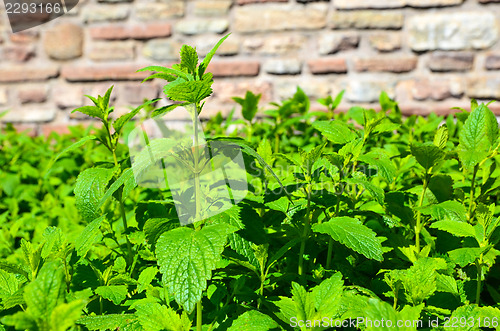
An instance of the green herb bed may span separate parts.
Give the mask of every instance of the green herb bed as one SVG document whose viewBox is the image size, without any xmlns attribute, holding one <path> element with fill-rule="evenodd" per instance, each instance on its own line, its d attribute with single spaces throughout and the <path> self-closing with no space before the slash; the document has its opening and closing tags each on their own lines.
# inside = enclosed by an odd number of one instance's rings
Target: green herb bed
<svg viewBox="0 0 500 331">
<path fill-rule="evenodd" d="M 142 116 L 161 116 L 181 104 L 201 114 L 205 100 L 212 92 L 212 75 L 205 70 L 221 41 L 200 63 L 195 49 L 184 45 L 181 50 L 181 63 L 170 68 L 150 67 L 143 69 L 154 72 L 150 78 L 166 79 L 165 95 L 176 104 L 156 109 L 154 99 L 113 121 L 109 104 L 112 88 L 103 96 L 92 98 L 94 106 L 76 109 L 103 122 L 100 129 L 71 128 L 71 135 L 30 138 L 8 126 L 0 132 L 0 320 L 5 330 L 352 330 L 500 330 L 500 270 L 499 265 L 500 209 L 497 205 L 500 184 L 498 123 L 487 105 L 471 102 L 471 112 L 460 110 L 454 115 L 403 118 L 397 104 L 383 92 L 380 97 L 380 112 L 355 106 L 346 113 L 334 112 L 343 95 L 319 100 L 325 111 L 310 112 L 310 101 L 300 88 L 291 99 L 262 108 L 258 95 L 248 92 L 244 98 L 235 98 L 235 109 L 242 112 L 243 118 L 215 116 L 203 125 L 209 141 L 231 142 L 243 152 L 249 190 L 242 202 L 214 216 L 203 218 L 203 207 L 211 192 L 197 183 L 192 194 L 198 222 L 181 227 L 169 189 L 138 187 L 125 141 Z"/>
</svg>

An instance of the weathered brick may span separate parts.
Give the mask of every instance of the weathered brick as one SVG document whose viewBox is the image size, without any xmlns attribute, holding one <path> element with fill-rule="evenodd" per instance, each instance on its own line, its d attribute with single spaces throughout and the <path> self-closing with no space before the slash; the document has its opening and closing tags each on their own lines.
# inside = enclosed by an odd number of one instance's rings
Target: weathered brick
<svg viewBox="0 0 500 331">
<path fill-rule="evenodd" d="M 462 12 L 458 13 L 433 13 L 418 15 L 411 17 L 408 22 L 409 42 L 410 47 L 415 51 L 442 50 L 482 49 L 487 48 L 494 44 L 498 38 L 498 24 L 495 15 L 490 12 Z"/>
<path fill-rule="evenodd" d="M 404 21 L 404 15 L 400 12 L 388 11 L 378 12 L 366 10 L 361 10 L 357 11 L 345 11 L 347 12 L 336 11 L 330 16 L 329 20 L 330 24 L 333 29 L 348 29 L 352 28 L 361 29 L 401 29 Z"/>
<path fill-rule="evenodd" d="M 145 99 L 151 100 L 157 98 L 159 94 L 159 88 L 157 84 L 151 83 L 145 83 L 140 85 L 136 84 L 126 84 L 119 87 L 119 93 L 127 103 L 134 104 L 142 104 Z"/>
<path fill-rule="evenodd" d="M 381 52 L 389 52 L 401 49 L 401 35 L 398 33 L 379 33 L 369 36 L 369 42 L 371 47 Z"/>
<path fill-rule="evenodd" d="M 463 3 L 464 0 L 386 0 L 382 1 L 360 0 L 335 0 L 335 7 L 341 9 L 378 9 L 397 8 L 401 8 L 406 6 L 415 7 L 438 7 L 459 5 Z"/>
<path fill-rule="evenodd" d="M 355 33 L 345 33 L 340 34 L 336 32 L 328 32 L 320 34 L 318 41 L 318 52 L 322 55 L 333 54 L 340 51 L 348 50 L 357 48 L 359 43 L 360 39 L 359 35 Z"/>
<path fill-rule="evenodd" d="M 53 93 L 52 99 L 56 105 L 58 107 L 63 109 L 68 108 L 75 108 L 83 106 L 83 98 L 84 94 L 82 86 L 77 85 L 71 85 L 67 84 L 65 85 L 58 85 L 54 87 L 52 91 Z"/>
<path fill-rule="evenodd" d="M 288 2 L 288 0 L 238 0 L 236 1 L 238 5 L 242 5 L 254 3 L 262 3 L 279 2 Z"/>
<path fill-rule="evenodd" d="M 39 37 L 39 32 L 32 29 L 30 30 L 21 31 L 16 33 L 11 33 L 9 36 L 10 41 L 14 43 L 32 43 L 38 41 Z"/>
<path fill-rule="evenodd" d="M 48 96 L 48 90 L 47 85 L 29 85 L 27 86 L 23 86 L 18 89 L 18 98 L 21 104 L 32 103 L 41 103 L 46 101 Z"/>
<path fill-rule="evenodd" d="M 2 118 L 2 122 L 48 122 L 54 120 L 56 116 L 56 109 L 52 108 L 36 106 L 30 106 L 28 107 L 20 107 L 11 110 Z"/>
<path fill-rule="evenodd" d="M 110 65 L 108 64 L 104 66 L 88 65 L 82 65 L 78 66 L 68 65 L 63 67 L 61 73 L 62 77 L 71 82 L 99 81 L 116 80 L 142 80 L 149 75 L 147 72 L 135 72 L 139 69 L 145 67 L 145 65 Z"/>
<path fill-rule="evenodd" d="M 464 71 L 471 70 L 473 66 L 474 60 L 474 54 L 470 52 L 435 52 L 429 57 L 428 67 L 433 71 L 437 72 L 460 71 Z"/>
<path fill-rule="evenodd" d="M 93 39 L 114 40 L 132 39 L 143 40 L 156 38 L 169 37 L 171 34 L 171 25 L 168 23 L 151 23 L 149 24 L 123 25 L 111 25 L 96 27 L 89 27 L 90 34 Z"/>
<path fill-rule="evenodd" d="M 15 45 L 7 45 L 2 48 L 2 56 L 3 60 L 11 61 L 16 62 L 25 62 L 34 57 L 36 53 L 34 45 L 19 45 L 13 44 Z"/>
<path fill-rule="evenodd" d="M 48 79 L 56 77 L 59 75 L 59 71 L 58 67 L 54 66 L 33 67 L 19 66 L 0 67 L 0 82 L 7 83 L 17 82 L 34 81 L 44 81 Z"/>
<path fill-rule="evenodd" d="M 2 106 L 8 103 L 8 93 L 6 88 L 0 88 L 0 105 Z"/>
<path fill-rule="evenodd" d="M 31 137 L 35 137 L 38 135 L 37 124 L 29 123 L 12 123 L 12 125 L 16 131 L 16 132 L 20 133 L 24 133 Z M 0 119 L 0 124 L 2 121 L 2 119 Z"/>
<path fill-rule="evenodd" d="M 231 0 L 199 0 L 195 2 L 194 13 L 199 16 L 220 16 L 225 15 L 228 13 L 233 1 Z"/>
<path fill-rule="evenodd" d="M 392 99 L 394 96 L 394 90 L 396 82 L 383 79 L 354 79 L 350 78 L 343 82 L 345 90 L 345 98 L 349 101 L 356 103 L 365 103 L 378 102 L 381 91 L 385 91 Z"/>
<path fill-rule="evenodd" d="M 289 55 L 292 53 L 299 51 L 304 47 L 307 40 L 305 36 L 297 34 L 291 34 L 293 35 L 279 36 L 273 35 L 262 37 L 251 37 L 243 39 L 242 48 L 245 53 L 254 53 L 266 55 Z"/>
<path fill-rule="evenodd" d="M 417 57 L 386 57 L 380 58 L 374 57 L 376 58 L 359 58 L 354 60 L 354 67 L 356 71 L 362 72 L 366 71 L 375 72 L 389 72 L 400 73 L 407 72 L 411 71 L 415 69 L 418 61 Z"/>
<path fill-rule="evenodd" d="M 220 46 L 217 51 L 217 55 L 224 56 L 234 55 L 239 53 L 241 41 L 236 36 L 232 36 L 225 40 Z M 203 56 L 204 56 L 210 51 L 220 38 L 218 37 L 214 38 L 203 36 L 194 41 L 194 45 L 198 53 Z"/>
<path fill-rule="evenodd" d="M 414 85 L 412 91 L 413 98 L 420 101 L 427 100 L 431 100 L 440 101 L 452 97 L 459 97 L 463 94 L 464 90 L 461 82 L 457 79 L 445 79 L 436 80 L 422 79 L 418 79 L 414 81 Z"/>
<path fill-rule="evenodd" d="M 311 30 L 320 29 L 326 26 L 326 22 L 327 4 L 315 3 L 306 6 L 305 8 L 297 7 L 281 7 L 272 6 L 263 10 L 261 6 L 257 5 L 240 7 L 237 7 L 234 14 L 233 30 L 236 32 L 246 33 L 272 31 L 297 30 Z"/>
<path fill-rule="evenodd" d="M 486 58 L 485 64 L 485 68 L 488 70 L 500 70 L 500 53 L 496 53 L 492 54 L 489 54 Z"/>
<path fill-rule="evenodd" d="M 142 52 L 144 56 L 153 60 L 158 61 L 177 61 L 179 58 L 179 49 L 182 44 L 176 40 L 166 39 L 155 39 L 147 42 L 144 46 Z"/>
<path fill-rule="evenodd" d="M 300 73 L 302 68 L 302 61 L 298 59 L 289 58 L 291 59 L 271 59 L 266 62 L 263 67 L 265 72 L 272 74 L 284 75 L 285 74 L 292 75 Z"/>
<path fill-rule="evenodd" d="M 56 26 L 46 32 L 43 43 L 45 51 L 49 57 L 58 60 L 67 60 L 77 58 L 81 56 L 83 51 L 83 29 L 75 24 L 65 23 Z"/>
<path fill-rule="evenodd" d="M 162 20 L 172 18 L 176 18 L 184 16 L 185 6 L 185 1 L 170 1 L 166 3 L 153 3 L 139 2 L 135 4 L 135 14 L 138 19 L 149 22 L 156 20 Z"/>
<path fill-rule="evenodd" d="M 213 85 L 213 94 L 214 98 L 223 103 L 235 104 L 233 99 L 231 98 L 236 96 L 243 97 L 245 96 L 246 91 L 251 91 L 256 94 L 262 94 L 261 101 L 263 103 L 270 102 L 272 99 L 272 83 L 265 81 L 258 81 L 246 80 L 238 82 L 224 81 L 215 81 Z"/>
<path fill-rule="evenodd" d="M 328 82 L 320 80 L 308 80 L 306 84 L 303 80 L 293 80 L 288 79 L 284 80 L 277 80 L 275 84 L 275 93 L 277 97 L 281 100 L 287 99 L 293 96 L 297 90 L 297 85 L 301 88 L 307 96 L 314 99 L 326 97 L 330 94 L 332 84 Z"/>
<path fill-rule="evenodd" d="M 255 76 L 259 75 L 260 65 L 258 61 L 225 61 L 211 62 L 206 70 L 213 73 L 214 77 L 226 77 L 249 76 Z"/>
<path fill-rule="evenodd" d="M 482 99 L 500 99 L 500 78 L 496 76 L 490 77 L 481 76 L 477 77 L 470 77 L 467 81 L 467 87 L 466 91 L 467 97 L 471 98 Z"/>
<path fill-rule="evenodd" d="M 179 21 L 175 26 L 175 31 L 182 34 L 191 35 L 206 33 L 223 33 L 228 29 L 229 25 L 229 20 L 222 18 L 218 18 L 216 19 L 192 19 Z"/>
<path fill-rule="evenodd" d="M 89 55 L 88 54 L 89 58 L 95 61 L 125 60 L 133 60 L 135 56 L 135 46 L 134 42 L 126 41 L 111 41 L 109 42 L 102 42 L 94 43 L 91 48 Z"/>
<path fill-rule="evenodd" d="M 347 73 L 347 67 L 346 62 L 344 58 L 319 58 L 317 59 L 313 59 L 308 61 L 308 66 L 311 73 L 316 74 L 342 73 Z"/>
<path fill-rule="evenodd" d="M 500 0 L 479 0 L 479 2 L 483 4 L 492 3 L 496 3 L 500 2 Z"/>
<path fill-rule="evenodd" d="M 83 10 L 83 18 L 85 22 L 101 22 L 116 21 L 125 20 L 129 15 L 129 7 L 122 5 L 86 5 Z"/>
<path fill-rule="evenodd" d="M 47 137 L 52 133 L 56 133 L 59 135 L 70 134 L 71 130 L 69 129 L 70 125 L 69 123 L 65 124 L 66 123 L 56 123 L 54 124 L 50 123 L 48 124 L 42 124 L 40 127 L 41 135 Z"/>
</svg>

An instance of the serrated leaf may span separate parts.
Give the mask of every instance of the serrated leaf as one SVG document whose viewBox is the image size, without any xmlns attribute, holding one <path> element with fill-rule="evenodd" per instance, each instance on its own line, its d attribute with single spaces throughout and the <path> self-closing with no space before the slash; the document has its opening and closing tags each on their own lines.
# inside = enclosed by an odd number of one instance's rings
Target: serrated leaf
<svg viewBox="0 0 500 331">
<path fill-rule="evenodd" d="M 112 177 L 115 169 L 97 168 L 90 168 L 81 172 L 77 179 L 74 191 L 76 200 L 76 206 L 81 214 L 85 221 L 90 222 L 99 216 L 99 203 L 105 192 L 107 184 Z"/>
<path fill-rule="evenodd" d="M 440 220 L 447 220 L 459 222 L 466 222 L 466 210 L 464 206 L 459 202 L 454 200 L 450 200 L 437 204 L 431 205 L 421 209 L 421 212 L 426 215 L 431 215 L 433 219 Z"/>
<path fill-rule="evenodd" d="M 63 279 L 64 275 L 62 266 L 57 261 L 53 261 L 44 264 L 37 276 L 36 279 L 27 285 L 24 291 L 24 298 L 28 306 L 28 311 L 34 318 L 48 319 L 54 309 L 64 298 L 64 288 Z"/>
<path fill-rule="evenodd" d="M 476 165 L 487 157 L 498 136 L 498 124 L 495 115 L 483 103 L 471 112 L 459 134 L 459 138 L 458 155 L 463 165 L 466 169 L 470 170 Z"/>
<path fill-rule="evenodd" d="M 76 300 L 69 303 L 63 303 L 58 305 L 52 312 L 50 320 L 50 331 L 65 331 L 69 328 L 73 326 L 75 321 L 80 318 L 82 310 L 87 304 L 82 300 Z"/>
<path fill-rule="evenodd" d="M 467 247 L 463 248 L 459 248 L 448 252 L 449 255 L 452 261 L 462 267 L 464 267 L 469 264 L 474 263 L 477 258 L 479 258 L 480 254 L 482 253 L 484 249 L 483 248 L 475 247 Z"/>
<path fill-rule="evenodd" d="M 192 47 L 187 45 L 183 45 L 180 50 L 181 66 L 183 66 L 187 68 L 190 73 L 194 73 L 196 70 L 198 62 L 198 56 L 195 48 Z"/>
<path fill-rule="evenodd" d="M 239 316 L 232 324 L 228 329 L 228 331 L 245 331 L 249 330 L 256 331 L 267 331 L 278 327 L 278 324 L 270 317 L 264 314 L 254 310 L 252 310 L 244 313 Z"/>
<path fill-rule="evenodd" d="M 316 317 L 331 316 L 335 316 L 341 305 L 341 299 L 343 291 L 343 282 L 341 273 L 338 272 L 329 278 L 324 280 L 318 285 L 312 289 L 311 295 L 317 312 L 318 312 Z"/>
<path fill-rule="evenodd" d="M 123 327 L 135 320 L 137 318 L 131 314 L 105 314 L 107 315 L 91 316 L 86 316 L 78 320 L 77 323 L 83 325 L 90 330 L 115 330 Z"/>
<path fill-rule="evenodd" d="M 207 54 L 203 60 L 200 64 L 198 68 L 198 71 L 199 77 L 203 77 L 208 66 L 210 62 L 215 54 L 217 50 L 224 41 L 228 38 L 230 34 L 227 34 L 227 35 L 220 39 L 217 43 Z"/>
<path fill-rule="evenodd" d="M 202 230 L 198 231 L 185 227 L 179 228 L 163 233 L 158 240 L 156 247 L 156 254 L 165 285 L 174 296 L 177 303 L 182 306 L 188 312 L 192 312 L 196 304 L 202 298 L 202 292 L 207 288 L 207 282 L 211 277 L 212 270 L 216 267 L 218 261 L 220 260 L 222 251 L 227 240 L 227 235 L 238 229 L 227 224 L 214 224 L 216 225 L 205 226 Z"/>
<path fill-rule="evenodd" d="M 431 225 L 431 228 L 436 228 L 442 231 L 445 231 L 455 236 L 462 237 L 475 237 L 476 233 L 474 227 L 467 223 L 448 220 L 443 220 L 435 222 Z"/>
<path fill-rule="evenodd" d="M 374 259 L 379 261 L 383 260 L 383 253 L 382 246 L 375 233 L 369 228 L 362 224 L 359 220 L 348 217 L 335 217 L 326 222 L 314 226 L 313 231 L 330 235 L 335 240 L 370 259 Z"/>
<path fill-rule="evenodd" d="M 110 286 L 100 286 L 96 288 L 95 293 L 108 300 L 113 302 L 116 305 L 118 305 L 125 299 L 128 292 L 127 287 L 126 285 L 114 285 Z"/>
<path fill-rule="evenodd" d="M 439 127 L 434 137 L 434 142 L 433 140 L 434 145 L 435 145 L 441 149 L 444 149 L 448 140 L 448 129 L 446 125 L 443 125 Z"/>
<path fill-rule="evenodd" d="M 15 275 L 13 274 L 0 269 L 0 299 L 4 300 L 4 299 L 9 297 L 15 293 L 18 289 L 19 287 L 19 283 Z"/>
<path fill-rule="evenodd" d="M 301 320 L 305 320 L 312 319 L 315 313 L 314 303 L 313 303 L 311 298 L 311 294 L 307 292 L 305 288 L 297 283 L 292 282 L 292 291 L 291 289 L 292 296 L 295 306 L 295 311 L 297 315 L 297 319 Z"/>
<path fill-rule="evenodd" d="M 436 281 L 437 291 L 451 293 L 455 295 L 458 295 L 458 289 L 456 280 L 451 276 L 441 274 L 437 274 Z"/>
<path fill-rule="evenodd" d="M 313 123 L 313 127 L 319 131 L 324 136 L 330 141 L 335 144 L 345 144 L 359 137 L 355 132 L 354 132 L 344 123 L 340 121 L 317 121 Z"/>
<path fill-rule="evenodd" d="M 158 269 L 155 267 L 148 267 L 141 272 L 138 279 L 137 292 L 140 293 L 146 289 L 151 283 L 153 279 L 155 279 L 157 272 L 158 274 Z"/>
<path fill-rule="evenodd" d="M 378 174 L 390 183 L 394 181 L 396 174 L 396 168 L 386 153 L 382 151 L 371 151 L 367 153 L 359 156 L 358 159 L 359 160 L 377 168 Z"/>
<path fill-rule="evenodd" d="M 102 234 L 100 230 L 100 227 L 104 218 L 104 215 L 96 219 L 86 226 L 82 232 L 77 238 L 75 242 L 75 249 L 78 256 L 83 257 L 85 256 L 92 246 L 93 244 L 102 240 Z"/>
<path fill-rule="evenodd" d="M 41 254 L 42 258 L 47 258 L 52 251 L 56 249 L 56 251 L 60 249 L 63 242 L 63 234 L 61 229 L 56 227 L 47 227 L 44 232 L 43 234 L 44 240 L 45 238 L 45 243 L 42 249 Z"/>
<path fill-rule="evenodd" d="M 384 205 L 384 190 L 378 186 L 371 183 L 361 178 L 348 178 L 347 177 L 346 182 L 350 184 L 354 184 L 362 186 L 365 189 L 373 196 L 380 205 Z"/>
<path fill-rule="evenodd" d="M 99 107 L 95 106 L 83 106 L 73 110 L 72 113 L 74 113 L 78 111 L 91 117 L 98 118 L 104 121 L 105 115 Z"/>
<path fill-rule="evenodd" d="M 432 143 L 415 143 L 410 146 L 411 152 L 415 157 L 417 161 L 427 172 L 440 161 L 444 159 L 445 153 L 438 147 Z"/>
<path fill-rule="evenodd" d="M 136 315 L 140 323 L 145 330 L 152 331 L 189 331 L 192 323 L 184 312 L 180 317 L 172 308 L 156 303 L 148 303 L 136 306 Z"/>
<path fill-rule="evenodd" d="M 232 99 L 242 106 L 242 117 L 248 121 L 252 121 L 256 114 L 258 110 L 258 104 L 261 97 L 261 94 L 256 95 L 250 91 L 247 91 L 245 97 L 246 98 L 233 97 Z"/>
<path fill-rule="evenodd" d="M 185 81 L 170 87 L 163 89 L 168 98 L 174 101 L 185 101 L 193 103 L 198 103 L 212 94 L 211 81 Z"/>
<path fill-rule="evenodd" d="M 114 121 L 112 125 L 116 132 L 120 132 L 125 124 L 131 120 L 134 116 L 138 114 L 140 110 L 149 105 L 156 102 L 161 99 L 154 99 L 146 102 L 128 113 L 124 114 Z"/>
</svg>

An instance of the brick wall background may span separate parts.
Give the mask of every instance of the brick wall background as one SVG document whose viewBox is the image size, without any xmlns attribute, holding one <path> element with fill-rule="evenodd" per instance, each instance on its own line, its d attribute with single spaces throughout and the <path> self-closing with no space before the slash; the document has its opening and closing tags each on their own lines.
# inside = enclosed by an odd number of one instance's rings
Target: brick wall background
<svg viewBox="0 0 500 331">
<path fill-rule="evenodd" d="M 87 120 L 81 116 L 70 113 L 73 108 L 89 103 L 83 95 L 103 94 L 108 87 L 115 84 L 114 103 L 118 114 L 131 106 L 140 104 L 144 98 L 153 98 L 161 95 L 161 81 L 139 84 L 145 74 L 134 71 L 150 64 L 168 64 L 177 61 L 179 46 L 185 43 L 195 46 L 204 55 L 225 33 L 232 33 L 220 49 L 210 68 L 215 77 L 214 95 L 206 106 L 206 116 L 222 109 L 225 113 L 235 106 L 231 96 L 243 96 L 247 89 L 262 94 L 262 105 L 291 96 L 298 84 L 314 99 L 347 90 L 341 108 L 346 109 L 352 105 L 375 106 L 381 89 L 399 101 L 404 113 L 427 114 L 431 112 L 446 113 L 453 106 L 468 107 L 469 98 L 500 99 L 500 0 L 333 0 L 327 1 L 283 0 L 81 0 L 68 14 L 32 29 L 12 35 L 4 6 L 0 1 L 0 110 L 11 110 L 2 120 L 44 133 L 54 130 L 64 130 L 68 124 Z M 493 106 L 495 111 L 500 111 L 500 106 Z"/>
</svg>

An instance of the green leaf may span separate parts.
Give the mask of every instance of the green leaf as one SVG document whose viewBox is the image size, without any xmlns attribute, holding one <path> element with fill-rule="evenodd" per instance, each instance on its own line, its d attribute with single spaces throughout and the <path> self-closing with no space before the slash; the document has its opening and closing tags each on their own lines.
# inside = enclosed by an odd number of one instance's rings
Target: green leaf
<svg viewBox="0 0 500 331">
<path fill-rule="evenodd" d="M 314 304 L 311 297 L 310 293 L 308 293 L 304 287 L 295 282 L 292 282 L 292 288 L 291 292 L 292 294 L 292 298 L 295 304 L 295 311 L 297 314 L 297 319 L 302 320 L 306 320 L 314 318 L 315 311 Z"/>
<path fill-rule="evenodd" d="M 22 275 L 27 279 L 29 279 L 29 275 L 27 271 L 24 266 L 13 264 L 6 261 L 0 261 L 0 270 L 3 270 L 9 273 Z"/>
<path fill-rule="evenodd" d="M 426 142 L 428 143 L 415 143 L 410 146 L 411 152 L 415 157 L 417 161 L 427 172 L 440 161 L 444 159 L 445 153 L 438 147 L 432 143 Z"/>
<path fill-rule="evenodd" d="M 28 306 L 27 312 L 32 316 L 36 318 L 40 318 L 46 320 L 50 317 L 53 310 L 60 302 L 64 300 L 64 287 L 63 279 L 64 275 L 62 266 L 57 261 L 53 261 L 44 264 L 37 276 L 37 278 L 27 285 L 24 291 L 24 298 Z"/>
<path fill-rule="evenodd" d="M 313 123 L 313 127 L 319 131 L 324 136 L 330 141 L 335 144 L 345 144 L 359 137 L 355 132 L 354 132 L 343 122 L 337 120 L 335 121 L 317 121 Z"/>
<path fill-rule="evenodd" d="M 196 70 L 198 63 L 198 56 L 195 48 L 192 47 L 187 45 L 183 45 L 180 50 L 181 66 L 186 67 L 191 74 L 194 74 Z"/>
<path fill-rule="evenodd" d="M 135 315 L 137 316 L 140 323 L 145 330 L 152 331 L 190 331 L 191 323 L 187 315 L 184 312 L 180 317 L 172 308 L 156 303 L 145 303 L 137 306 Z"/>
<path fill-rule="evenodd" d="M 334 275 L 327 279 L 323 280 L 320 284 L 313 288 L 311 293 L 314 304 L 317 311 L 317 317 L 332 316 L 336 315 L 341 305 L 341 301 L 343 290 L 343 282 L 341 273 L 337 272 Z"/>
<path fill-rule="evenodd" d="M 455 236 L 462 237 L 475 237 L 476 233 L 474 227 L 470 224 L 464 222 L 460 222 L 448 220 L 443 220 L 435 222 L 431 225 L 431 228 L 436 228 L 442 231 L 446 231 Z"/>
<path fill-rule="evenodd" d="M 228 329 L 228 331 L 245 331 L 249 330 L 256 331 L 267 331 L 278 327 L 278 325 L 273 319 L 266 315 L 255 310 L 250 310 L 240 315 L 232 324 Z"/>
<path fill-rule="evenodd" d="M 199 77 L 203 77 L 206 70 L 210 62 L 215 54 L 217 50 L 224 41 L 228 38 L 230 34 L 227 34 L 227 35 L 220 39 L 217 43 L 205 57 L 201 63 L 200 64 L 198 70 Z"/>
<path fill-rule="evenodd" d="M 156 247 L 156 254 L 165 285 L 174 296 L 177 303 L 182 306 L 188 313 L 192 312 L 196 304 L 202 298 L 202 292 L 207 288 L 207 282 L 211 277 L 212 271 L 216 266 L 221 257 L 221 254 L 227 240 L 227 235 L 238 229 L 226 224 L 214 224 L 216 225 L 205 226 L 202 230 L 198 231 L 185 227 L 177 228 L 173 230 L 163 233 L 158 240 Z"/>
<path fill-rule="evenodd" d="M 115 180 L 101 197 L 99 201 L 96 206 L 96 210 L 97 209 L 101 208 L 106 201 L 124 184 L 124 189 L 122 197 L 122 202 L 126 198 L 128 194 L 124 194 L 130 191 L 137 186 L 134 176 L 134 171 L 132 168 L 128 168 L 121 174 L 119 178 Z"/>
<path fill-rule="evenodd" d="M 421 209 L 421 212 L 426 215 L 431 215 L 433 219 L 440 220 L 448 220 L 458 222 L 466 222 L 466 210 L 464 206 L 459 202 L 454 200 L 450 200 L 437 204 L 427 206 Z"/>
<path fill-rule="evenodd" d="M 258 104 L 261 97 L 261 94 L 256 95 L 250 91 L 247 91 L 244 99 L 242 98 L 237 97 L 233 97 L 232 99 L 242 106 L 242 115 L 248 122 L 252 121 L 256 114 L 258 110 Z"/>
<path fill-rule="evenodd" d="M 198 103 L 212 94 L 211 81 L 186 81 L 175 85 L 175 86 L 167 88 L 170 85 L 167 85 L 164 91 L 168 98 L 174 101 L 185 101 L 193 103 Z"/>
<path fill-rule="evenodd" d="M 140 293 L 146 289 L 151 283 L 153 279 L 155 279 L 157 272 L 158 274 L 158 269 L 155 267 L 148 267 L 141 272 L 138 279 L 137 292 Z"/>
<path fill-rule="evenodd" d="M 113 302 L 116 305 L 118 305 L 125 299 L 128 292 L 127 287 L 126 285 L 114 285 L 110 286 L 100 286 L 96 288 L 95 293 L 108 300 Z"/>
<path fill-rule="evenodd" d="M 0 299 L 4 300 L 4 299 L 9 297 L 15 293 L 18 289 L 19 288 L 19 284 L 17 279 L 15 275 L 13 274 L 0 269 Z"/>
<path fill-rule="evenodd" d="M 47 227 L 44 232 L 43 235 L 45 242 L 41 252 L 41 256 L 43 259 L 47 258 L 52 251 L 57 251 L 61 248 L 63 241 L 63 234 L 61 229 L 56 227 Z"/>
<path fill-rule="evenodd" d="M 105 218 L 104 215 L 96 219 L 86 226 L 82 232 L 77 238 L 75 242 L 75 248 L 77 255 L 81 257 L 85 257 L 87 253 L 90 249 L 92 245 L 102 240 L 102 234 L 100 228 L 102 222 Z"/>
<path fill-rule="evenodd" d="M 381 243 L 376 237 L 376 233 L 364 225 L 357 219 L 348 217 L 335 217 L 326 222 L 314 226 L 313 231 L 330 235 L 335 240 L 341 243 L 351 249 L 365 256 L 370 259 L 374 259 L 379 261 L 383 260 L 383 252 Z"/>
<path fill-rule="evenodd" d="M 131 314 L 105 314 L 107 315 L 91 316 L 86 316 L 78 320 L 77 323 L 83 325 L 90 330 L 117 330 L 118 328 L 122 328 L 133 321 L 136 317 Z"/>
<path fill-rule="evenodd" d="M 99 202 L 105 193 L 106 187 L 114 172 L 114 169 L 98 168 L 90 168 L 81 172 L 77 179 L 74 191 L 76 199 L 76 206 L 82 215 L 85 221 L 90 222 L 99 216 Z"/>
<path fill-rule="evenodd" d="M 457 295 L 459 294 L 456 280 L 451 276 L 441 274 L 437 274 L 436 281 L 437 291 L 444 292 L 453 293 L 451 294 Z"/>
<path fill-rule="evenodd" d="M 63 303 L 58 305 L 52 312 L 50 320 L 51 331 L 65 331 L 74 325 L 75 321 L 80 318 L 82 310 L 87 304 L 82 300 L 76 300 L 69 303 Z"/>
<path fill-rule="evenodd" d="M 392 162 L 389 157 L 384 151 L 380 150 L 381 151 L 371 151 L 358 157 L 358 161 L 359 160 L 377 168 L 378 174 L 390 183 L 392 183 L 396 176 L 396 168 Z"/>
<path fill-rule="evenodd" d="M 99 107 L 95 106 L 82 106 L 72 111 L 72 113 L 74 113 L 78 111 L 91 117 L 98 118 L 104 121 L 105 115 Z"/>
<path fill-rule="evenodd" d="M 478 164 L 483 160 L 487 158 L 490 150 L 497 139 L 498 135 L 498 124 L 495 115 L 483 103 L 471 112 L 459 134 L 459 138 L 458 155 L 465 169 L 470 171 L 474 166 Z"/>
<path fill-rule="evenodd" d="M 448 140 L 448 129 L 446 125 L 443 125 L 439 127 L 434 137 L 434 142 L 433 140 L 434 145 L 435 145 L 441 149 L 444 149 Z"/>
<path fill-rule="evenodd" d="M 484 250 L 484 248 L 476 247 L 467 247 L 463 248 L 459 248 L 448 252 L 449 255 L 452 261 L 457 264 L 461 266 L 462 268 L 469 264 L 474 263 L 476 259 L 478 259 L 480 255 Z"/>
<path fill-rule="evenodd" d="M 156 102 L 161 99 L 153 99 L 155 100 L 150 100 L 141 105 L 130 112 L 121 116 L 112 123 L 113 127 L 115 130 L 115 132 L 120 132 L 125 124 L 129 122 L 134 116 L 138 114 L 140 110 L 149 105 Z"/>
<path fill-rule="evenodd" d="M 373 196 L 380 205 L 384 205 L 384 196 L 385 198 L 384 190 L 378 186 L 371 183 L 359 176 L 356 177 L 358 178 L 348 178 L 347 177 L 346 182 L 350 184 L 354 184 L 362 186 L 365 189 Z"/>
</svg>

